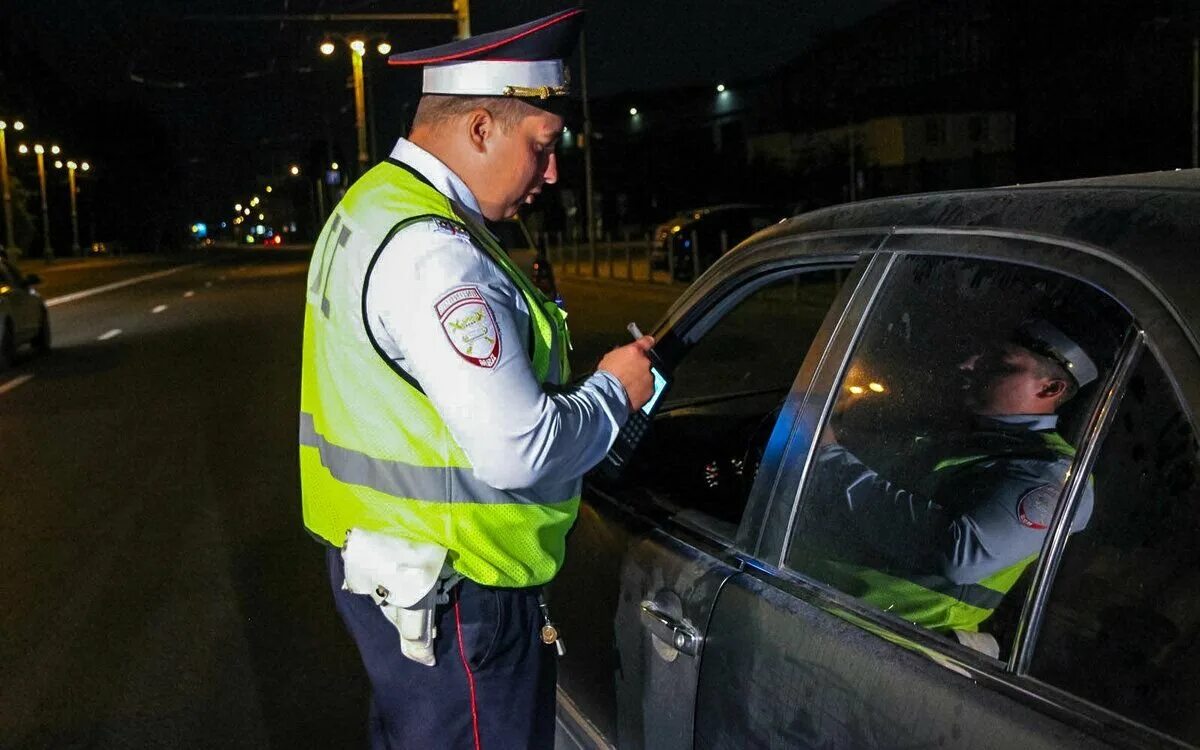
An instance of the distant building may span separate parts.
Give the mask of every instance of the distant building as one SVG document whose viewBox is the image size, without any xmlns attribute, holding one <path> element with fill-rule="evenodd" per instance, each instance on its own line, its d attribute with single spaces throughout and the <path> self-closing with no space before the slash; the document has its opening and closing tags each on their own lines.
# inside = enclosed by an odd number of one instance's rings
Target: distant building
<svg viewBox="0 0 1200 750">
<path fill-rule="evenodd" d="M 735 200 L 801 208 L 873 196 L 1189 166 L 1191 158 L 1192 40 L 1200 20 L 1181 3 L 1138 4 L 1112 0 L 1063 0 L 1051 4 L 980 0 L 939 3 L 902 0 L 851 27 L 832 32 L 781 69 L 752 80 L 717 81 L 687 89 L 621 94 L 592 101 L 595 181 L 601 228 L 646 225 L 680 209 Z M 564 150 L 564 198 L 582 212 L 583 176 L 581 150 Z"/>
<path fill-rule="evenodd" d="M 948 189 L 1009 183 L 1015 180 L 1015 116 L 1010 112 L 961 112 L 887 116 L 812 132 L 788 132 L 762 133 L 749 137 L 748 152 L 750 163 L 797 175 L 813 175 L 842 170 L 832 181 L 843 184 L 840 200 L 905 193 L 931 189 Z M 854 189 L 848 187 L 853 173 Z"/>
</svg>

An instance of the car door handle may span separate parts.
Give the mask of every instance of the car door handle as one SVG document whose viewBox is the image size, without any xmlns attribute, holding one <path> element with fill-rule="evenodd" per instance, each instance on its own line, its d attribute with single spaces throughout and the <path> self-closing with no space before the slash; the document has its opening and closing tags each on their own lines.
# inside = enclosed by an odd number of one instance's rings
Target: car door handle
<svg viewBox="0 0 1200 750">
<path fill-rule="evenodd" d="M 680 652 L 691 656 L 695 656 L 703 639 L 692 627 L 681 620 L 660 610 L 651 600 L 641 601 L 642 621 L 651 633 Z"/>
</svg>

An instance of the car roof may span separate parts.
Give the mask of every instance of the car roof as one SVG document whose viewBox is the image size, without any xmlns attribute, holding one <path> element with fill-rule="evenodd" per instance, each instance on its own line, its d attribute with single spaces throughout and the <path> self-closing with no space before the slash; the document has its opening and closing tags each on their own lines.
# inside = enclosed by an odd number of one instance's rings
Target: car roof
<svg viewBox="0 0 1200 750">
<path fill-rule="evenodd" d="M 832 230 L 915 227 L 979 227 L 1050 235 L 1097 247 L 1105 256 L 1137 270 L 1178 308 L 1191 327 L 1200 322 L 1200 293 L 1196 293 L 1200 272 L 1200 169 L 1193 169 L 882 198 L 830 207 L 795 216 L 757 235 L 777 237 Z"/>
</svg>

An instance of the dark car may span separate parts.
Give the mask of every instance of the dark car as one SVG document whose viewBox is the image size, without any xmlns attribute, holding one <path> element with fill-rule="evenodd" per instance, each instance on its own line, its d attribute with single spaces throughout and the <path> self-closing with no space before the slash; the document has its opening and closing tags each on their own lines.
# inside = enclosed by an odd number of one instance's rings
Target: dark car
<svg viewBox="0 0 1200 750">
<path fill-rule="evenodd" d="M 892 747 L 1039 748 L 1200 746 L 1200 461 L 1196 432 L 1200 397 L 1200 170 L 873 200 L 811 212 L 759 233 L 721 259 L 680 297 L 655 330 L 654 361 L 671 384 L 640 438 L 633 417 L 609 459 L 588 477 L 564 567 L 547 592 L 567 649 L 558 677 L 560 746 L 640 748 Z M 1096 374 L 1057 410 L 1055 460 L 1069 467 L 1060 480 L 1022 495 L 1003 520 L 1035 543 L 1002 585 L 954 581 L 968 618 L 934 624 L 880 601 L 829 571 L 846 560 L 932 588 L 914 572 L 902 574 L 881 550 L 888 543 L 916 562 L 931 557 L 947 528 L 909 529 L 909 520 L 938 509 L 921 492 L 922 459 L 921 440 L 951 442 L 967 432 L 955 413 L 968 390 L 952 376 L 979 348 L 1029 328 L 1029 321 L 1054 320 L 1095 366 Z M 849 487 L 828 482 L 830 435 L 872 469 L 899 503 L 891 526 L 855 523 Z M 959 464 L 981 460 L 960 447 Z M 946 501 L 972 505 L 971 494 Z"/>
<path fill-rule="evenodd" d="M 127 250 L 123 242 L 119 241 L 94 241 L 89 248 L 89 255 L 94 256 L 99 256 L 110 255 L 117 256 L 126 254 Z"/>
<path fill-rule="evenodd" d="M 677 280 L 690 280 L 695 278 L 697 265 L 701 272 L 710 266 L 719 257 L 751 234 L 783 218 L 781 211 L 766 206 L 747 204 L 728 204 L 688 210 L 662 223 L 654 231 L 654 243 L 651 255 L 651 264 L 657 270 L 672 270 Z"/>
<path fill-rule="evenodd" d="M 11 364 L 21 346 L 29 344 L 35 352 L 48 351 L 51 345 L 50 321 L 45 303 L 34 287 L 41 281 L 36 275 L 24 276 L 10 260 L 0 255 L 0 370 Z"/>
</svg>

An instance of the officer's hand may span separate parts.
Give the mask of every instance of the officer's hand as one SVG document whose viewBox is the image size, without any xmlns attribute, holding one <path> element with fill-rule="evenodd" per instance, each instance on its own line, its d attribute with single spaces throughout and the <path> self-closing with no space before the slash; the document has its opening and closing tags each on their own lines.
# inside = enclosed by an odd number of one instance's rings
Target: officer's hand
<svg viewBox="0 0 1200 750">
<path fill-rule="evenodd" d="M 605 355 L 598 364 L 597 369 L 605 371 L 617 378 L 625 389 L 628 398 L 630 414 L 639 409 L 649 400 L 653 392 L 653 377 L 650 372 L 650 362 L 646 353 L 654 346 L 654 339 L 650 336 L 644 336 L 632 343 L 612 350 Z"/>
</svg>

